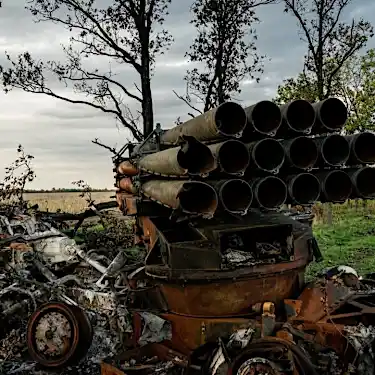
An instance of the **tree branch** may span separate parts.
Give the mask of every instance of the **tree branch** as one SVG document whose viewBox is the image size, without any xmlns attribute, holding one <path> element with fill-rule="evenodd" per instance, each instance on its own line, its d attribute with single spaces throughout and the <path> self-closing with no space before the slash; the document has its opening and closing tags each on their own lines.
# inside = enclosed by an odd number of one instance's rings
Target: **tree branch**
<svg viewBox="0 0 375 375">
<path fill-rule="evenodd" d="M 203 113 L 202 111 L 195 107 L 190 103 L 189 102 L 187 99 L 178 94 L 177 93 L 175 90 L 172 90 L 174 94 L 175 94 L 177 98 L 181 100 L 186 104 L 192 109 L 196 111 L 201 114 Z M 196 117 L 194 116 L 189 113 L 192 117 Z"/>
</svg>

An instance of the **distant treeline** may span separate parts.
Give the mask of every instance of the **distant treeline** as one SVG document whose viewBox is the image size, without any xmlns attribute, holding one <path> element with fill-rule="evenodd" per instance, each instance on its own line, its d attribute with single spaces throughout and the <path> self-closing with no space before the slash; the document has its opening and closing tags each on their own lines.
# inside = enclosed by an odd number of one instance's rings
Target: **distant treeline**
<svg viewBox="0 0 375 375">
<path fill-rule="evenodd" d="M 67 193 L 76 192 L 80 193 L 88 190 L 83 189 L 75 188 L 74 188 L 54 188 L 50 189 L 41 189 L 37 190 L 31 189 L 24 190 L 25 193 L 53 193 L 58 192 Z M 95 189 L 93 188 L 89 190 L 92 192 L 107 192 L 116 191 L 113 189 Z"/>
</svg>

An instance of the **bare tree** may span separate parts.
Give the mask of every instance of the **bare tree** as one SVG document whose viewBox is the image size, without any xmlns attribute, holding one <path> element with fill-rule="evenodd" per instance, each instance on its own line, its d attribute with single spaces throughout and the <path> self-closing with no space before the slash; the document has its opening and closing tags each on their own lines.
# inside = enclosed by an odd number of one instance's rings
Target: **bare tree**
<svg viewBox="0 0 375 375">
<path fill-rule="evenodd" d="M 108 5 L 101 7 L 97 0 L 28 0 L 28 8 L 38 23 L 44 21 L 62 25 L 72 33 L 69 45 L 62 47 L 66 57 L 66 62 L 54 61 L 42 61 L 34 59 L 28 51 L 14 58 L 7 54 L 11 68 L 1 68 L 3 82 L 6 93 L 13 88 L 19 88 L 27 92 L 42 94 L 71 103 L 83 104 L 114 116 L 124 127 L 128 129 L 136 140 L 141 140 L 153 130 L 153 103 L 150 83 L 155 57 L 163 52 L 170 45 L 172 38 L 162 27 L 170 0 L 108 0 Z M 115 69 L 104 71 L 87 67 L 86 60 L 101 57 L 107 59 L 109 67 L 124 65 L 131 68 L 138 77 L 141 84 L 128 87 L 116 78 Z M 77 99 L 68 95 L 64 96 L 52 88 L 47 79 L 51 74 L 68 87 L 73 88 L 75 93 L 83 94 L 83 99 Z M 131 113 L 128 105 L 129 101 L 136 103 L 140 108 L 136 114 Z M 139 129 L 140 119 L 143 123 L 143 129 Z"/>
<path fill-rule="evenodd" d="M 191 104 L 193 95 L 202 106 L 204 112 L 231 98 L 241 92 L 240 84 L 244 79 L 251 78 L 259 81 L 259 77 L 263 70 L 263 56 L 258 56 L 255 42 L 257 38 L 255 30 L 252 25 L 258 21 L 254 8 L 260 5 L 273 3 L 275 0 L 196 0 L 193 4 L 191 10 L 194 16 L 191 22 L 197 29 L 197 35 L 187 54 L 191 62 L 202 64 L 188 72 L 185 78 L 187 85 L 187 93 L 183 100 L 196 112 L 202 112 Z"/>
<path fill-rule="evenodd" d="M 300 31 L 301 39 L 307 46 L 307 53 L 305 56 L 303 77 L 305 77 L 305 86 L 309 86 L 311 82 L 316 82 L 316 95 L 319 100 L 323 100 L 332 94 L 332 88 L 336 77 L 346 62 L 367 43 L 368 39 L 373 36 L 373 28 L 371 24 L 361 19 L 358 22 L 353 19 L 350 23 L 346 23 L 341 20 L 344 11 L 353 0 L 283 0 L 285 5 L 285 12 L 290 13 L 296 18 Z"/>
</svg>

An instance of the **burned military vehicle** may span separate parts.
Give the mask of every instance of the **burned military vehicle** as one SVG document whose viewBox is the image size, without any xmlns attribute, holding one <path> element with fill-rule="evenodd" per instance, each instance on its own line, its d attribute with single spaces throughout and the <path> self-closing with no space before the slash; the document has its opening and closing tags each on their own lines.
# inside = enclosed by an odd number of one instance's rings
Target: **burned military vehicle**
<svg viewBox="0 0 375 375">
<path fill-rule="evenodd" d="M 159 124 L 142 144 L 127 144 L 115 158 L 117 201 L 124 214 L 135 217 L 134 243 L 148 249 L 144 267 L 128 276 L 132 296 L 129 308 L 133 314 L 133 344 L 122 358 L 136 360 L 147 354 L 180 365 L 184 374 L 239 375 L 262 374 L 373 374 L 375 361 L 373 355 L 375 292 L 372 280 L 361 280 L 350 267 L 341 267 L 311 283 L 304 281 L 307 264 L 322 257 L 311 228 L 311 218 L 308 213 L 293 215 L 284 205 L 303 207 L 306 211 L 315 201 L 340 203 L 350 198 L 373 199 L 375 192 L 375 170 L 369 165 L 375 162 L 375 135 L 368 132 L 347 136 L 341 134 L 347 118 L 347 110 L 339 99 L 330 98 L 314 104 L 300 99 L 280 107 L 267 100 L 245 108 L 231 101 L 169 130 L 162 130 Z M 161 342 L 140 347 L 138 341 L 143 327 L 142 311 L 152 311 L 171 325 L 171 334 Z M 102 374 L 132 374 L 132 369 L 120 365 L 120 360 L 115 364 L 103 364 Z M 137 368 L 145 373 L 156 373 L 144 366 Z"/>
</svg>

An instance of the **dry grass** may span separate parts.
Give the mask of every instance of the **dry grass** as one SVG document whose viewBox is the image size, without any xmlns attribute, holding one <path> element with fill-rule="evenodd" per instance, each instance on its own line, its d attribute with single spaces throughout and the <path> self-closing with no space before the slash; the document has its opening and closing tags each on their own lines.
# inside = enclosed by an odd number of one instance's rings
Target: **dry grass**
<svg viewBox="0 0 375 375">
<path fill-rule="evenodd" d="M 76 192 L 51 192 L 47 193 L 26 193 L 24 197 L 29 203 L 31 205 L 38 204 L 40 210 L 54 212 L 60 209 L 61 211 L 75 213 L 83 211 L 87 208 L 87 203 L 84 198 L 80 197 L 80 193 Z M 92 197 L 96 203 L 110 201 L 112 196 L 116 193 L 110 191 L 108 192 L 93 192 Z"/>
</svg>

